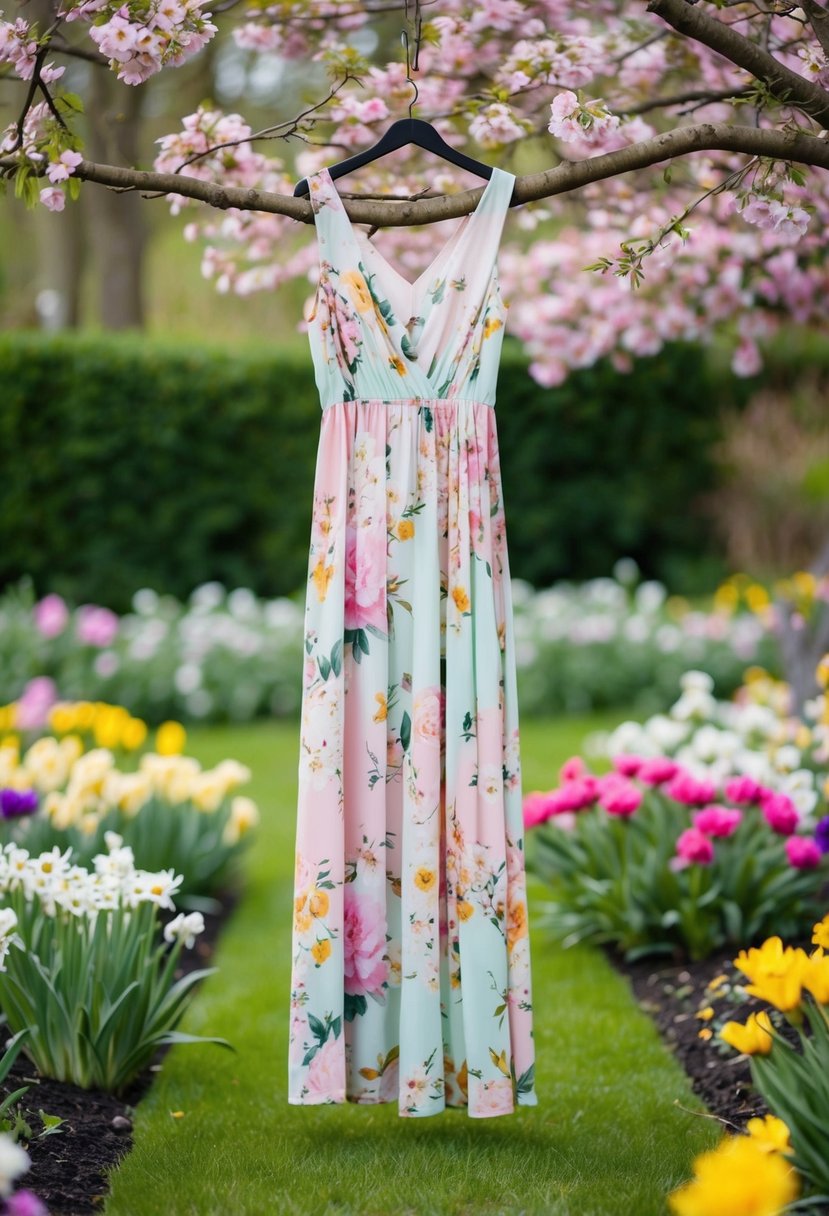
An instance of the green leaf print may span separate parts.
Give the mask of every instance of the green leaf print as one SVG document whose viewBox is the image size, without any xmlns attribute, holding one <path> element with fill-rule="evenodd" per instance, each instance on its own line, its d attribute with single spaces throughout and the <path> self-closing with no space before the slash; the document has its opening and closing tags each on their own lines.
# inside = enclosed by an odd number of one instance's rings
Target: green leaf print
<svg viewBox="0 0 829 1216">
<path fill-rule="evenodd" d="M 342 665 L 342 657 L 343 643 L 341 638 L 334 645 L 331 652 L 330 664 L 335 676 L 339 677 Z"/>
<path fill-rule="evenodd" d="M 370 633 L 383 640 L 387 640 L 387 634 L 382 631 L 375 626 L 370 624 L 365 626 L 364 632 Z M 368 644 L 366 640 L 365 649 L 365 653 L 368 653 Z"/>
<path fill-rule="evenodd" d="M 418 357 L 414 350 L 407 334 L 404 333 L 401 338 L 401 348 L 404 354 L 409 360 L 413 361 Z"/>
<path fill-rule="evenodd" d="M 366 654 L 370 653 L 368 640 L 364 629 L 344 629 L 344 641 L 346 644 L 351 643 L 353 657 L 356 662 L 361 662 L 363 652 Z"/>
<path fill-rule="evenodd" d="M 433 430 L 433 415 L 431 409 L 428 407 L 420 407 L 424 418 L 424 425 L 428 434 Z M 431 367 L 430 372 L 431 374 Z"/>
<path fill-rule="evenodd" d="M 405 752 L 409 750 L 411 735 L 411 719 L 408 712 L 404 712 L 401 722 L 400 733 L 401 744 Z"/>
<path fill-rule="evenodd" d="M 437 356 L 438 355 L 434 354 L 427 373 L 427 377 L 431 377 L 436 367 L 437 363 Z"/>
<path fill-rule="evenodd" d="M 365 996 L 347 993 L 344 994 L 344 1016 L 346 1021 L 352 1022 L 356 1016 L 362 1016 L 367 1011 L 367 1001 Z"/>
<path fill-rule="evenodd" d="M 431 293 L 432 303 L 436 305 L 442 301 L 444 297 L 445 285 L 445 279 L 441 279 L 433 292 Z"/>
<path fill-rule="evenodd" d="M 329 660 L 323 656 L 318 656 L 318 664 L 322 680 L 326 682 L 331 671 L 331 666 Z"/>
<path fill-rule="evenodd" d="M 518 1078 L 516 1086 L 517 1094 L 523 1094 L 532 1092 L 534 1084 L 534 1063 Z"/>
</svg>

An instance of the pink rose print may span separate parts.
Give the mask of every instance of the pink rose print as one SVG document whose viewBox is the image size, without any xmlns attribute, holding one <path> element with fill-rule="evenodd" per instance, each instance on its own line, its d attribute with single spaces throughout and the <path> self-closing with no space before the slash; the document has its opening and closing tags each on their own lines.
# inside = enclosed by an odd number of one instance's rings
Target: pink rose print
<svg viewBox="0 0 829 1216">
<path fill-rule="evenodd" d="M 349 883 L 345 888 L 344 921 L 344 960 L 345 992 L 354 995 L 362 995 L 379 991 L 387 978 L 387 964 L 384 960 L 386 919 L 382 905 L 369 897 L 355 891 Z"/>
<path fill-rule="evenodd" d="M 340 1102 L 344 1100 L 345 1076 L 343 1045 L 340 1039 L 329 1037 L 313 1057 L 308 1068 L 307 1087 L 311 1099 L 336 1101 Z"/>
<path fill-rule="evenodd" d="M 441 728 L 443 712 L 443 694 L 441 688 L 437 686 L 430 686 L 419 690 L 414 699 L 413 711 L 414 719 L 413 725 L 415 737 L 425 745 L 440 746 L 442 733 Z"/>
<path fill-rule="evenodd" d="M 356 528 L 351 525 L 347 527 L 345 582 L 345 628 L 358 629 L 370 624 L 385 634 L 387 624 L 386 597 L 386 568 L 387 556 L 384 517 L 378 526 Z"/>
<path fill-rule="evenodd" d="M 512 1081 L 508 1078 L 501 1078 L 478 1085 L 474 1113 L 479 1116 L 494 1116 L 511 1113 L 514 1108 Z"/>
</svg>

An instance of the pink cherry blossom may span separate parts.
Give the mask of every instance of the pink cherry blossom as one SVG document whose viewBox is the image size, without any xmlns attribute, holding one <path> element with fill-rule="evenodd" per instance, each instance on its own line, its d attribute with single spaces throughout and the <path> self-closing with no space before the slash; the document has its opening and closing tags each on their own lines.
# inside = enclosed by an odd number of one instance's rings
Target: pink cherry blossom
<svg viewBox="0 0 829 1216">
<path fill-rule="evenodd" d="M 50 210 L 56 212 L 62 211 L 65 206 L 65 195 L 63 191 L 57 187 L 47 187 L 40 190 L 39 195 L 40 201 Z"/>
</svg>

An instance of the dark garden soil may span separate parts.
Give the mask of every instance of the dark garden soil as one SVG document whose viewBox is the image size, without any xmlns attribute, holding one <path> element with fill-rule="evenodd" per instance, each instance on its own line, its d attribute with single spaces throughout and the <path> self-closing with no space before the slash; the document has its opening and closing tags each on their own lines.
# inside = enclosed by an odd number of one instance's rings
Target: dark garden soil
<svg viewBox="0 0 829 1216">
<path fill-rule="evenodd" d="M 116 1164 L 132 1145 L 132 1117 L 136 1105 L 148 1090 L 168 1048 L 158 1048 L 149 1066 L 133 1081 L 121 1100 L 99 1090 L 85 1090 L 71 1084 L 38 1077 L 35 1067 L 21 1053 L 0 1089 L 3 1097 L 26 1083 L 32 1086 L 16 1105 L 32 1132 L 21 1139 L 31 1158 L 31 1169 L 19 1181 L 20 1186 L 33 1191 L 46 1204 L 51 1216 L 78 1216 L 102 1210 L 108 1187 L 104 1172 Z M 175 978 L 210 965 L 219 934 L 238 901 L 238 891 L 228 890 L 218 893 L 222 911 L 204 914 L 205 928 L 191 949 L 183 949 Z M 41 1139 L 37 1138 L 43 1127 L 38 1111 L 65 1119 L 59 1130 Z M 162 913 L 165 922 L 173 913 Z"/>
<path fill-rule="evenodd" d="M 655 957 L 627 962 L 614 950 L 605 947 L 605 955 L 616 969 L 628 979 L 638 1005 L 652 1017 L 667 1048 L 673 1053 L 691 1080 L 693 1090 L 723 1123 L 723 1131 L 744 1131 L 749 1119 L 769 1113 L 769 1108 L 752 1085 L 749 1057 L 738 1053 L 718 1039 L 718 1030 L 728 1021 L 746 1022 L 748 1015 L 770 1006 L 746 993 L 741 985 L 751 983 L 732 963 L 741 948 L 729 947 L 702 961 L 677 963 Z M 779 1014 L 771 1012 L 776 1029 L 794 1045 L 799 1041 L 797 1033 Z M 785 944 L 803 948 L 808 953 L 815 948 L 808 937 L 800 941 L 786 940 Z M 723 976 L 721 983 L 708 987 Z"/>
</svg>

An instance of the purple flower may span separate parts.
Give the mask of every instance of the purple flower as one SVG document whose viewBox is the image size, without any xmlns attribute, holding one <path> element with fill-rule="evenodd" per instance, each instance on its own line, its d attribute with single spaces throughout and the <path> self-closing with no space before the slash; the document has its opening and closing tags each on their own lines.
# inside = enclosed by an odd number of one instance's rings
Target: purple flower
<svg viewBox="0 0 829 1216">
<path fill-rule="evenodd" d="M 23 1189 L 16 1192 L 5 1199 L 3 1209 L 5 1216 L 49 1216 L 47 1207 L 43 1203 L 32 1191 Z"/>
<path fill-rule="evenodd" d="M 111 645 L 117 635 L 119 627 L 119 619 L 116 614 L 106 608 L 90 604 L 79 607 L 76 628 L 78 638 L 86 644 L 101 648 Z"/>
<path fill-rule="evenodd" d="M 17 790 L 9 787 L 0 789 L 0 813 L 4 819 L 10 819 L 32 814 L 36 812 L 38 807 L 38 796 L 34 790 Z"/>
<path fill-rule="evenodd" d="M 822 854 L 829 853 L 829 814 L 818 821 L 815 830 L 815 840 Z"/>
</svg>

